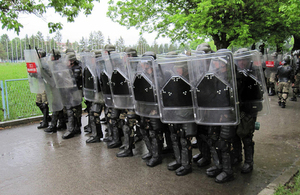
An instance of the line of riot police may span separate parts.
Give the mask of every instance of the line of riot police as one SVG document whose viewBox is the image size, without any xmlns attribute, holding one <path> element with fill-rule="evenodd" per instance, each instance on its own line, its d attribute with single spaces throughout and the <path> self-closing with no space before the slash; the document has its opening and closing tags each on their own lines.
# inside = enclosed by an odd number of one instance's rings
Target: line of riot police
<svg viewBox="0 0 300 195">
<path fill-rule="evenodd" d="M 213 166 L 207 169 L 207 175 L 215 178 L 215 182 L 222 183 L 232 180 L 234 176 L 232 166 L 242 161 L 244 153 L 244 164 L 242 168 L 243 173 L 252 172 L 254 148 L 253 135 L 257 125 L 257 116 L 267 114 L 269 110 L 268 96 L 262 67 L 259 52 L 240 49 L 233 55 L 231 51 L 223 49 L 213 53 L 208 44 L 202 44 L 189 55 L 169 53 L 171 55 L 157 55 L 153 52 L 147 52 L 138 57 L 136 50 L 132 48 L 127 48 L 122 52 L 115 52 L 113 45 L 108 45 L 100 51 L 78 53 L 81 63 L 79 70 L 82 75 L 82 89 L 77 76 L 77 69 L 73 70 L 68 64 L 72 64 L 75 53 L 63 55 L 57 60 L 51 60 L 50 56 L 43 59 L 33 59 L 41 62 L 39 70 L 41 73 L 49 101 L 50 109 L 53 113 L 65 109 L 67 110 L 67 131 L 62 138 L 69 138 L 81 132 L 81 117 L 79 113 L 82 97 L 88 102 L 88 126 L 92 133 L 87 143 L 99 142 L 103 136 L 100 120 L 100 116 L 104 108 L 107 125 L 107 133 L 103 141 L 107 141 L 107 148 L 113 148 L 120 147 L 121 151 L 117 153 L 117 157 L 132 157 L 135 146 L 135 135 L 140 135 L 145 143 L 148 153 L 142 157 L 146 162 L 147 166 L 153 167 L 162 163 L 163 159 L 164 137 L 168 146 L 173 148 L 175 161 L 169 163 L 167 169 L 175 171 L 176 175 L 181 176 L 192 173 L 192 161 L 196 162 L 199 167 L 209 166 L 213 161 Z M 192 147 L 191 140 L 196 137 L 200 153 L 192 157 Z M 242 142 L 244 146 L 244 152 L 242 150 Z M 170 137 L 166 136 L 170 133 Z"/>
</svg>

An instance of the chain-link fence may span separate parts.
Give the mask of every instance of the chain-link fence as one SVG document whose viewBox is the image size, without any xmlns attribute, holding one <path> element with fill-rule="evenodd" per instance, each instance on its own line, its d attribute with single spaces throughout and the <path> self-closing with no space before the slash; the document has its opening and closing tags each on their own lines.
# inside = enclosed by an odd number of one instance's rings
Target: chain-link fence
<svg viewBox="0 0 300 195">
<path fill-rule="evenodd" d="M 25 79 L 14 79 L 10 80 L 0 81 L 0 102 L 2 102 L 2 106 L 0 108 L 0 120 L 1 122 L 5 121 L 31 117 L 33 116 L 42 115 L 41 111 L 36 105 L 36 94 L 31 93 L 29 84 L 27 78 Z M 83 108 L 86 108 L 86 104 L 82 103 Z"/>
<path fill-rule="evenodd" d="M 5 80 L 4 90 L 3 88 L 2 91 L 4 91 L 4 97 L 2 94 L 2 100 L 4 99 L 3 111 L 0 116 L 1 121 L 18 119 L 22 118 L 33 117 L 31 116 L 41 115 L 40 109 L 36 106 L 35 102 L 36 98 L 36 94 L 34 94 L 30 92 L 30 88 L 28 83 L 28 79 L 14 79 L 10 80 Z"/>
</svg>

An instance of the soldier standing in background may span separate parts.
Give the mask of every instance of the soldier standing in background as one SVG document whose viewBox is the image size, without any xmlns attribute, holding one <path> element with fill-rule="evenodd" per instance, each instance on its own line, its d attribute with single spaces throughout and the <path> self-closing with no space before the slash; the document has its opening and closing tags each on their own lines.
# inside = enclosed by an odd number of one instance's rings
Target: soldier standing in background
<svg viewBox="0 0 300 195">
<path fill-rule="evenodd" d="M 299 60 L 300 54 L 300 50 L 295 50 L 293 54 L 296 58 L 295 62 L 293 63 L 295 63 L 295 67 L 293 68 L 295 68 L 294 72 L 295 78 L 294 76 L 295 81 L 296 82 L 292 83 L 292 88 L 293 94 L 291 99 L 289 100 L 292 101 L 297 101 L 297 95 L 299 95 L 300 79 L 300 58 Z"/>
<path fill-rule="evenodd" d="M 277 74 L 276 72 L 276 77 L 278 80 L 278 87 L 277 91 L 278 95 L 278 104 L 283 108 L 287 107 L 286 106 L 286 100 L 287 100 L 290 87 L 290 83 L 294 83 L 294 77 L 293 70 L 290 66 L 290 56 L 285 56 L 282 62 L 283 65 L 278 67 Z"/>
</svg>

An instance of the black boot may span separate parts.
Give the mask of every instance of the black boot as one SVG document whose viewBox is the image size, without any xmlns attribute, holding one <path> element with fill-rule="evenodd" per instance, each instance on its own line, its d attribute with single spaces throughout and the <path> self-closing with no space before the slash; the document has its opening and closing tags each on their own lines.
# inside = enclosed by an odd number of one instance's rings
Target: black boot
<svg viewBox="0 0 300 195">
<path fill-rule="evenodd" d="M 122 144 L 121 140 L 120 135 L 119 129 L 117 127 L 113 127 L 112 132 L 112 141 L 108 143 L 107 147 L 110 148 L 116 148 L 121 146 Z"/>
<path fill-rule="evenodd" d="M 58 115 L 59 111 L 55 111 L 52 113 L 52 117 L 50 126 L 47 126 L 49 127 L 45 129 L 44 132 L 51 133 L 55 133 L 57 132 L 57 128 L 56 125 L 57 127 Z"/>
<path fill-rule="evenodd" d="M 295 97 L 293 97 L 289 100 L 292 101 L 297 101 L 297 98 Z"/>
<path fill-rule="evenodd" d="M 241 162 L 242 162 L 243 159 L 242 154 L 242 146 L 240 137 L 237 135 L 236 135 L 233 141 L 232 147 L 233 145 L 233 150 L 231 152 L 231 157 L 232 165 L 235 165 Z"/>
<path fill-rule="evenodd" d="M 91 116 L 91 121 L 90 126 L 92 131 L 92 135 L 86 140 L 86 143 L 93 143 L 100 142 L 102 137 L 103 137 L 103 134 L 101 125 L 98 121 L 96 124 L 95 117 L 93 116 Z"/>
<path fill-rule="evenodd" d="M 220 183 L 222 183 L 230 181 L 234 179 L 234 176 L 233 171 L 231 165 L 230 154 L 227 152 L 223 152 L 222 155 L 222 164 L 223 168 L 222 172 L 218 175 L 216 176 L 215 181 L 215 182 Z"/>
<path fill-rule="evenodd" d="M 36 127 L 39 129 L 46 128 L 48 127 L 48 123 L 49 121 L 48 122 L 49 116 L 49 108 L 47 104 L 43 103 L 44 104 L 40 104 L 40 106 L 39 106 L 43 114 L 43 119 L 41 123 L 40 122 L 40 126 Z"/>
<path fill-rule="evenodd" d="M 202 158 L 197 161 L 197 166 L 199 167 L 203 167 L 208 165 L 211 164 L 211 156 L 210 149 L 207 143 L 203 141 L 201 145 L 202 145 L 201 148 Z"/>
<path fill-rule="evenodd" d="M 122 128 L 124 136 L 123 145 L 124 150 L 119 152 L 116 156 L 119 157 L 126 157 L 133 156 L 132 147 L 133 149 L 134 140 L 133 133 L 133 129 L 129 129 L 131 128 L 129 126 L 125 124 Z"/>
<path fill-rule="evenodd" d="M 143 128 L 140 128 L 140 131 L 143 137 L 143 140 L 145 144 L 148 151 L 149 152 L 142 156 L 143 161 L 144 160 L 147 160 L 151 158 L 152 156 L 152 151 L 151 147 L 152 149 L 150 138 L 148 131 Z"/>
<path fill-rule="evenodd" d="M 152 156 L 150 160 L 146 163 L 148 167 L 153 167 L 162 163 L 162 154 L 163 140 L 162 135 L 158 135 L 159 132 L 157 132 L 154 130 L 150 130 L 150 134 L 152 145 Z"/>
<path fill-rule="evenodd" d="M 173 171 L 179 168 L 180 166 L 181 168 L 181 144 L 180 144 L 178 135 L 174 132 L 177 132 L 172 130 L 171 133 L 172 146 L 173 148 L 174 153 L 175 161 L 172 162 L 168 164 L 167 168 L 169 169 L 167 170 Z M 172 128 L 171 126 L 170 128 Z"/>
<path fill-rule="evenodd" d="M 75 131 L 75 118 L 74 113 L 72 109 L 68 109 L 67 111 L 68 119 L 67 126 L 67 130 L 62 137 L 64 139 L 68 139 L 74 137 L 76 129 Z"/>
<path fill-rule="evenodd" d="M 92 130 L 90 125 L 91 123 L 90 119 L 91 121 L 90 117 L 90 113 L 87 115 L 88 119 L 88 123 L 85 127 L 84 125 L 84 132 L 88 133 L 92 133 Z"/>
<path fill-rule="evenodd" d="M 175 172 L 177 176 L 183 176 L 188 174 L 192 172 L 192 150 L 191 141 L 187 138 L 180 138 L 181 148 L 182 146 L 181 155 L 181 164 L 182 166 L 177 169 L 176 170 Z"/>
<path fill-rule="evenodd" d="M 254 141 L 253 143 L 252 138 L 246 137 L 244 139 L 243 137 L 244 149 L 245 161 L 243 167 L 242 165 L 241 173 L 248 173 L 252 171 L 253 170 L 253 166 L 254 162 L 253 163 L 254 146 Z"/>
<path fill-rule="evenodd" d="M 60 131 L 67 129 L 66 121 L 63 111 L 59 111 L 58 116 L 58 121 L 57 130 Z"/>
<path fill-rule="evenodd" d="M 207 176 L 211 177 L 215 177 L 221 173 L 222 172 L 222 168 L 221 167 L 213 166 L 209 168 L 206 170 L 206 172 Z"/>
<path fill-rule="evenodd" d="M 108 124 L 106 129 L 107 133 L 105 134 L 105 138 L 102 140 L 105 142 L 111 142 L 112 140 L 112 131 L 113 125 L 112 124 Z"/>
</svg>

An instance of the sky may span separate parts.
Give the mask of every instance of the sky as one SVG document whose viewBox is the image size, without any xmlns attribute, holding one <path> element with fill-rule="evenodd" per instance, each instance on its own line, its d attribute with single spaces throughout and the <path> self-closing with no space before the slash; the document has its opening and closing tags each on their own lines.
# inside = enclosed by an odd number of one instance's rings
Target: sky
<svg viewBox="0 0 300 195">
<path fill-rule="evenodd" d="M 68 40 L 71 42 L 80 41 L 83 37 L 88 39 L 91 32 L 98 31 L 102 31 L 106 43 L 108 36 L 113 44 L 121 37 L 125 40 L 125 45 L 133 45 L 137 43 L 139 38 L 139 31 L 134 28 L 127 29 L 126 27 L 122 26 L 117 23 L 112 22 L 112 20 L 105 15 L 108 9 L 108 0 L 101 0 L 101 2 L 95 2 L 93 10 L 91 14 L 87 17 L 82 13 L 80 13 L 73 23 L 68 23 L 66 19 L 60 16 L 52 10 L 47 10 L 47 12 L 44 16 L 43 19 L 31 14 L 29 15 L 19 15 L 19 22 L 24 26 L 18 35 L 12 30 L 0 29 L 0 36 L 3 34 L 7 34 L 10 40 L 16 37 L 25 38 L 26 33 L 29 37 L 32 35 L 36 35 L 39 30 L 46 40 L 47 36 L 54 39 L 55 33 L 50 34 L 47 24 L 49 22 L 59 22 L 63 23 L 63 28 L 60 32 L 62 35 L 62 42 L 66 42 Z M 150 34 L 148 33 L 144 33 L 143 36 L 147 41 L 148 45 L 152 45 L 157 34 L 155 33 Z M 159 44 L 170 43 L 170 39 L 166 38 L 159 38 L 156 42 Z"/>
</svg>

